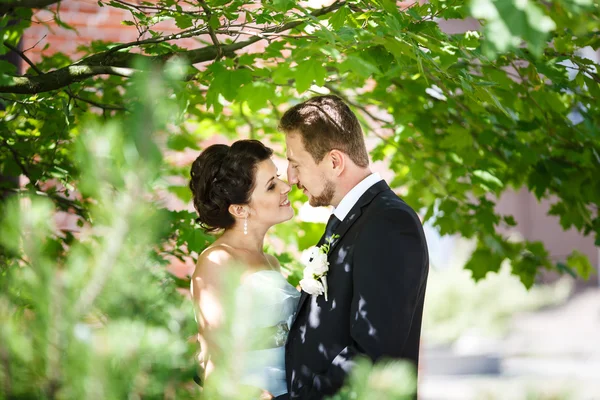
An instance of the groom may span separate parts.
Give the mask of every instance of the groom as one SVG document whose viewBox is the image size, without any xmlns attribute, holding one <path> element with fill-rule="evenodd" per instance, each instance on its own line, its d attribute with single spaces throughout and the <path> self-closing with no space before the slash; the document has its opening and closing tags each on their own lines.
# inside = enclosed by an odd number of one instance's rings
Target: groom
<svg viewBox="0 0 600 400">
<path fill-rule="evenodd" d="M 351 370 L 355 356 L 363 355 L 374 361 L 381 359 L 408 359 L 418 366 L 419 346 L 424 298 L 429 265 L 427 246 L 421 223 L 416 213 L 394 193 L 378 174 L 371 172 L 363 134 L 356 116 L 342 100 L 335 96 L 318 96 L 295 106 L 285 113 L 280 122 L 280 128 L 286 136 L 289 182 L 305 192 L 314 207 L 331 205 L 335 207 L 319 246 L 333 235 L 338 235 L 328 253 L 329 269 L 327 273 L 328 295 L 310 295 L 303 291 L 286 345 L 286 372 L 290 399 L 321 399 L 338 391 Z"/>
</svg>

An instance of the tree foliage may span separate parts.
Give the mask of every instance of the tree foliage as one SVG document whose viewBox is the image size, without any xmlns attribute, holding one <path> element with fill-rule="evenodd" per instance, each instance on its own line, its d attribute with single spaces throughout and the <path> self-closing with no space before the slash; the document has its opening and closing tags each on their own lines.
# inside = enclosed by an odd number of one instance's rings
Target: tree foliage
<svg viewBox="0 0 600 400">
<path fill-rule="evenodd" d="M 93 42 L 79 48 L 85 55 L 77 60 L 59 52 L 34 65 L 16 46 L 34 16 L 33 6 L 47 6 L 50 1 L 12 1 L 2 5 L 2 53 L 17 51 L 28 65 L 26 75 L 19 76 L 13 65 L 0 61 L 0 96 L 6 110 L 2 112 L 0 170 L 4 176 L 27 175 L 27 191 L 50 197 L 60 209 L 76 212 L 87 222 L 90 199 L 83 196 L 82 171 L 74 165 L 70 144 L 81 135 L 80 127 L 83 120 L 126 118 L 136 101 L 128 91 L 134 75 L 172 64 L 183 70 L 183 77 L 166 95 L 175 99 L 178 106 L 170 110 L 175 122 L 163 129 L 165 147 L 170 151 L 199 150 L 198 143 L 216 133 L 233 138 L 248 136 L 280 143 L 276 127 L 279 114 L 292 104 L 316 93 L 335 93 L 347 100 L 359 115 L 367 135 L 379 138 L 371 153 L 373 160 L 385 160 L 394 172 L 393 184 L 409 204 L 422 212 L 442 234 L 457 234 L 477 240 L 478 247 L 467 266 L 478 280 L 509 258 L 513 269 L 527 287 L 533 284 L 538 268 L 555 268 L 541 242 L 509 241 L 500 228 L 516 225 L 513 217 L 495 212 L 496 199 L 508 189 L 525 187 L 540 199 L 553 199 L 550 214 L 558 216 L 563 228 L 594 235 L 600 245 L 600 218 L 596 207 L 600 201 L 599 78 L 596 63 L 582 56 L 581 49 L 600 47 L 598 4 L 590 0 L 518 1 L 482 0 L 469 2 L 440 0 L 400 7 L 393 1 L 337 1 L 316 10 L 290 0 L 264 1 L 260 8 L 245 0 L 186 1 L 166 0 L 136 4 L 118 0 L 100 0 L 97 7 L 115 7 L 130 11 L 131 19 L 122 23 L 138 28 L 140 39 L 130 43 Z M 191 214 L 181 212 L 172 226 L 178 244 L 172 252 L 180 256 L 203 249 L 207 238 L 196 233 Z M 471 17 L 482 23 L 482 30 L 447 35 L 437 21 Z M 574 253 L 559 269 L 590 271 L 589 261 Z M 187 169 L 165 164 L 162 175 L 187 177 Z M 166 35 L 155 26 L 166 19 L 174 22 L 179 32 Z M 197 48 L 181 48 L 180 38 L 198 38 Z M 185 186 L 168 185 L 168 189 L 188 201 Z M 60 8 L 54 6 L 55 23 L 66 29 L 73 29 L 60 19 Z M 284 238 L 292 244 L 299 242 L 291 233 Z"/>
</svg>

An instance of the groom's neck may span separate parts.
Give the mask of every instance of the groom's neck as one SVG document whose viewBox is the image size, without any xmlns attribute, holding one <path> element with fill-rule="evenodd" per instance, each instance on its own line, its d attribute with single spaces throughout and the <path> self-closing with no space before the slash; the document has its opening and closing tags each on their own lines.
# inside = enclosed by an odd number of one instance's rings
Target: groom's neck
<svg viewBox="0 0 600 400">
<path fill-rule="evenodd" d="M 341 175 L 336 183 L 336 192 L 331 202 L 331 206 L 337 207 L 344 197 L 357 185 L 363 180 L 367 177 L 373 173 L 369 168 L 361 168 L 354 165 L 354 168 L 350 168 Z"/>
</svg>

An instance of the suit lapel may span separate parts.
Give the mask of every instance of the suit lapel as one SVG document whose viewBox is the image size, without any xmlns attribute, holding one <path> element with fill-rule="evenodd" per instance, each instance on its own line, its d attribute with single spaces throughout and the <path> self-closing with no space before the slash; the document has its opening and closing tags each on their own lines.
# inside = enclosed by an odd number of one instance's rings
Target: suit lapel
<svg viewBox="0 0 600 400">
<path fill-rule="evenodd" d="M 343 237 L 349 229 L 359 218 L 362 213 L 362 208 L 365 207 L 381 192 L 390 188 L 384 180 L 378 182 L 369 188 L 359 199 L 344 219 L 334 231 L 334 234 L 340 236 L 331 245 L 328 255 L 331 255 L 333 251 L 341 241 Z M 301 290 L 301 295 L 295 316 L 292 325 L 294 324 L 305 302 L 309 296 L 309 294 Z M 325 241 L 325 233 L 318 242 L 317 246 L 321 246 Z"/>
<path fill-rule="evenodd" d="M 369 188 L 359 199 L 334 232 L 334 234 L 339 235 L 339 238 L 335 239 L 330 248 L 329 254 L 332 254 L 333 251 L 341 241 L 349 229 L 359 218 L 362 213 L 362 209 L 370 204 L 375 197 L 381 192 L 390 188 L 384 180 L 378 182 Z"/>
</svg>

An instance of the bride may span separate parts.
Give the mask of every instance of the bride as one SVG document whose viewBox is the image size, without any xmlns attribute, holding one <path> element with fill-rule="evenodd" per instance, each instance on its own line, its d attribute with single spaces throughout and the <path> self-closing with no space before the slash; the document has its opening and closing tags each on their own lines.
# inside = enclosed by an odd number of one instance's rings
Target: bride
<svg viewBox="0 0 600 400">
<path fill-rule="evenodd" d="M 208 232 L 223 231 L 222 235 L 200 255 L 191 282 L 191 291 L 196 308 L 203 367 L 209 374 L 212 367 L 210 360 L 210 343 L 206 343 L 205 333 L 219 326 L 222 318 L 224 300 L 220 296 L 220 282 L 229 264 L 236 263 L 246 266 L 238 292 L 255 299 L 260 298 L 260 318 L 253 318 L 258 332 L 268 330 L 274 334 L 268 344 L 248 351 L 245 358 L 250 362 L 241 382 L 262 389 L 264 395 L 282 399 L 287 398 L 287 387 L 285 377 L 285 341 L 300 295 L 298 291 L 288 283 L 279 271 L 280 266 L 276 258 L 263 252 L 264 237 L 271 226 L 293 218 L 293 210 L 287 197 L 291 187 L 279 178 L 276 167 L 271 159 L 272 151 L 257 140 L 240 140 L 230 146 L 218 144 L 206 148 L 192 164 L 190 186 L 200 225 Z"/>
</svg>

